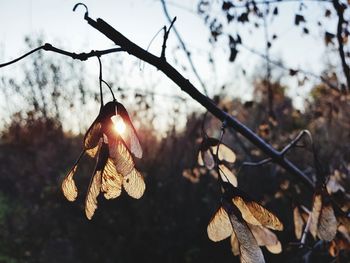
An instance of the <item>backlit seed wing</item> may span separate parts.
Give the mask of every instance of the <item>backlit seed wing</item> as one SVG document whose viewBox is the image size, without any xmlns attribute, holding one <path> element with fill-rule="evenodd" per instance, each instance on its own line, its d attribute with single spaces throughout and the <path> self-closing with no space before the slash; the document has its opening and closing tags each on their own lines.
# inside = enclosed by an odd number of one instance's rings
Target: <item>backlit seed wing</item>
<svg viewBox="0 0 350 263">
<path fill-rule="evenodd" d="M 225 182 L 227 182 L 231 184 L 236 187 L 238 184 L 236 176 L 233 174 L 231 170 L 227 168 L 224 164 L 220 164 L 219 167 L 219 173 L 221 177 L 221 179 Z"/>
<path fill-rule="evenodd" d="M 209 239 L 215 242 L 217 242 L 225 239 L 229 237 L 233 232 L 232 226 L 228 215 L 224 209 L 223 207 L 220 207 L 211 219 L 209 223 L 207 228 L 207 232 Z"/>
<path fill-rule="evenodd" d="M 109 158 L 106 164 L 102 174 L 102 184 L 101 189 L 106 199 L 111 199 L 116 198 L 121 195 L 122 181 L 122 175 L 118 174 L 115 166 L 112 159 Z"/>
<path fill-rule="evenodd" d="M 109 152 L 110 156 L 113 160 L 116 167 L 117 172 L 122 175 L 126 176 L 133 170 L 134 166 L 134 162 L 130 153 L 128 149 L 122 141 L 117 139 L 111 140 L 109 137 L 109 144 L 108 142 L 109 148 Z"/>
<path fill-rule="evenodd" d="M 136 199 L 138 199 L 142 197 L 144 193 L 146 187 L 143 176 L 134 168 L 128 175 L 123 177 L 123 186 L 128 195 Z"/>
<path fill-rule="evenodd" d="M 67 199 L 67 200 L 72 202 L 73 201 L 75 200 L 78 194 L 78 191 L 73 178 L 75 173 L 76 173 L 79 162 L 83 155 L 84 155 L 85 151 L 83 150 L 80 154 L 77 160 L 74 165 L 65 177 L 63 181 L 62 182 L 61 188 L 64 195 Z"/>
<path fill-rule="evenodd" d="M 101 127 L 102 127 L 100 122 L 96 119 L 89 128 L 84 137 L 83 143 L 84 141 L 84 146 L 85 150 L 89 150 L 94 148 L 98 145 L 99 141 L 102 136 Z M 90 153 L 89 155 L 91 156 Z"/>
<path fill-rule="evenodd" d="M 219 160 L 223 160 L 228 162 L 230 163 L 234 163 L 236 160 L 236 156 L 234 152 L 227 146 L 225 144 L 221 143 L 219 147 L 219 149 L 218 156 Z M 216 154 L 217 150 L 217 146 L 212 146 L 211 148 L 214 154 Z"/>
<path fill-rule="evenodd" d="M 109 152 L 108 151 L 108 145 L 104 143 L 103 142 L 99 151 L 95 169 L 89 185 L 87 194 L 85 202 L 85 213 L 88 219 L 90 220 L 94 214 L 94 213 L 97 208 L 97 198 L 101 190 L 102 182 L 102 174 L 103 172 L 108 159 Z"/>
<path fill-rule="evenodd" d="M 72 202 L 76 200 L 78 193 L 78 191 L 74 181 L 73 177 L 77 169 L 77 164 L 73 166 L 69 172 L 65 177 L 63 181 L 61 186 L 63 193 L 67 200 Z"/>
<path fill-rule="evenodd" d="M 241 219 L 234 213 L 232 212 L 229 216 L 230 221 L 233 227 L 233 230 L 237 238 L 239 244 L 240 258 L 241 263 L 264 263 L 265 261 L 261 250 L 258 244 L 253 235 L 249 229 L 246 223 Z"/>
<path fill-rule="evenodd" d="M 310 233 L 312 234 L 315 239 L 317 235 L 317 233 L 318 224 L 320 213 L 321 215 L 322 203 L 322 198 L 321 194 L 316 194 L 314 197 L 313 201 L 313 205 L 311 213 L 310 229 Z"/>
<path fill-rule="evenodd" d="M 140 158 L 142 158 L 143 152 L 138 138 L 137 133 L 134 127 L 127 111 L 124 106 L 120 103 L 117 103 L 117 111 L 118 113 L 122 118 L 126 126 L 126 128 L 125 132 L 121 134 L 122 139 L 123 139 L 131 153 L 133 153 L 135 157 Z"/>
<path fill-rule="evenodd" d="M 330 241 L 334 239 L 336 235 L 337 229 L 338 224 L 335 216 L 333 208 L 331 204 L 326 204 L 328 205 L 323 205 L 321 211 L 319 219 L 318 226 L 317 234 L 318 236 L 321 240 Z"/>
<path fill-rule="evenodd" d="M 96 155 L 98 151 L 100 146 L 99 147 L 99 143 L 96 147 L 86 150 L 86 152 L 90 157 L 94 158 Z"/>
<path fill-rule="evenodd" d="M 296 237 L 297 239 L 301 239 L 302 236 L 304 223 L 305 223 L 300 213 L 300 211 L 298 207 L 296 206 L 293 211 L 294 228 Z"/>
<path fill-rule="evenodd" d="M 279 231 L 283 230 L 283 225 L 277 217 L 272 213 L 262 206 L 257 203 L 253 201 L 245 201 L 242 197 L 238 196 L 234 196 L 232 200 L 235 205 L 237 206 L 241 213 L 244 220 L 249 223 L 253 225 L 261 225 L 269 228 L 275 230 L 279 230 Z"/>
<path fill-rule="evenodd" d="M 266 228 L 262 226 L 250 225 L 248 224 L 251 231 L 259 246 L 266 246 L 267 249 L 272 253 L 277 254 L 281 253 L 282 249 L 281 244 L 278 239 L 276 235 L 273 232 Z"/>
<path fill-rule="evenodd" d="M 96 171 L 96 172 L 93 176 L 89 186 L 87 195 L 85 203 L 85 212 L 86 216 L 90 221 L 94 213 L 97 208 L 97 198 L 100 192 L 101 188 L 101 177 L 102 171 L 98 170 L 100 171 Z"/>
</svg>

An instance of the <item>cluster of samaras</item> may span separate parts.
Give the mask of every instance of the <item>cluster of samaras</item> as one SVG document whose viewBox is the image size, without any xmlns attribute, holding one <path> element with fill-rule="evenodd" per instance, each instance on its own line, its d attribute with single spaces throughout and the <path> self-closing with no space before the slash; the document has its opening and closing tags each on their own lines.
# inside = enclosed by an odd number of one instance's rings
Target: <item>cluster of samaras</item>
<svg viewBox="0 0 350 263">
<path fill-rule="evenodd" d="M 108 103 L 102 107 L 99 114 L 86 133 L 84 139 L 84 148 L 80 156 L 75 164 L 67 174 L 62 183 L 62 189 L 65 196 L 69 201 L 73 201 L 77 198 L 78 192 L 73 177 L 77 169 L 80 158 L 86 153 L 91 157 L 96 159 L 96 165 L 89 186 L 85 202 L 85 212 L 88 219 L 91 219 L 97 207 L 97 198 L 100 192 L 104 193 L 104 197 L 107 199 L 117 198 L 121 194 L 122 188 L 132 197 L 138 199 L 142 196 L 145 190 L 145 185 L 143 177 L 136 169 L 132 154 L 138 158 L 142 158 L 142 150 L 135 130 L 127 112 L 123 105 L 114 101 Z"/>
<path fill-rule="evenodd" d="M 229 168 L 229 164 L 235 163 L 236 158 L 235 153 L 226 145 L 214 138 L 205 138 L 201 145 L 198 157 L 198 164 L 210 170 L 216 169 L 216 174 L 222 187 L 222 195 L 221 204 L 210 221 L 207 228 L 208 237 L 215 242 L 223 240 L 229 237 L 232 249 L 233 255 L 239 255 L 241 262 L 265 262 L 260 246 L 264 246 L 272 253 L 276 254 L 282 252 L 282 247 L 280 242 L 275 234 L 270 229 L 279 231 L 283 230 L 283 225 L 279 219 L 271 212 L 250 198 L 248 195 L 237 188 L 237 178 Z"/>
<path fill-rule="evenodd" d="M 265 246 L 268 251 L 275 254 L 282 252 L 282 247 L 276 235 L 271 230 L 283 231 L 283 225 L 280 220 L 276 216 L 261 205 L 256 202 L 237 187 L 237 179 L 233 172 L 229 169 L 229 165 L 235 162 L 236 157 L 233 151 L 226 145 L 214 138 L 210 138 L 206 137 L 201 144 L 198 159 L 198 164 L 215 173 L 222 187 L 222 195 L 221 204 L 210 221 L 207 229 L 208 237 L 213 241 L 217 242 L 230 237 L 232 251 L 234 255 L 239 255 L 241 262 L 265 262 L 260 246 Z M 340 210 L 335 211 L 329 193 L 332 189 L 326 189 L 324 185 L 320 185 L 315 191 L 311 211 L 302 206 L 295 206 L 293 211 L 294 219 L 294 225 L 296 237 L 301 240 L 301 244 L 303 244 L 303 234 L 306 239 L 306 233 L 310 232 L 315 239 L 318 238 L 325 241 L 331 241 L 329 249 L 331 255 L 336 256 L 340 249 L 349 249 L 350 239 L 350 220 L 348 215 Z M 333 182 L 333 191 L 337 192 L 340 190 L 345 191 L 342 186 Z"/>
</svg>

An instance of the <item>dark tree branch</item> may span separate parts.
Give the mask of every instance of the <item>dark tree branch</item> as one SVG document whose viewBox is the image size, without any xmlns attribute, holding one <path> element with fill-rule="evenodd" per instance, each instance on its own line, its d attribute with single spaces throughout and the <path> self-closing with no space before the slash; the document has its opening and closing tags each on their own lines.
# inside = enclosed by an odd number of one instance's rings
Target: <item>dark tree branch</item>
<svg viewBox="0 0 350 263">
<path fill-rule="evenodd" d="M 95 51 L 93 50 L 88 53 L 74 53 L 70 52 L 60 49 L 57 48 L 48 43 L 47 43 L 42 46 L 36 48 L 21 56 L 20 57 L 8 62 L 1 64 L 0 63 L 0 68 L 7 66 L 19 61 L 24 58 L 40 50 L 49 51 L 50 51 L 64 55 L 78 60 L 85 61 L 90 58 L 93 57 L 97 57 L 111 53 L 119 52 L 124 51 L 122 48 L 114 48 L 105 50 Z"/>
<path fill-rule="evenodd" d="M 203 81 L 199 75 L 196 69 L 192 60 L 190 51 L 187 48 L 185 44 L 175 26 L 173 28 L 174 32 L 180 43 L 181 47 L 185 53 L 191 68 L 193 72 L 200 84 L 206 96 L 207 95 L 208 97 L 208 93 L 205 85 Z M 166 5 L 165 0 L 161 0 L 162 5 L 164 13 L 170 23 L 172 21 L 171 17 L 169 13 Z"/>
<path fill-rule="evenodd" d="M 344 15 L 344 11 L 346 7 L 337 0 L 332 0 L 333 5 L 336 11 L 338 16 L 337 31 L 338 50 L 341 61 L 344 74 L 346 78 L 347 84 L 347 89 L 350 90 L 350 69 L 346 61 L 344 49 L 342 33 L 343 33 L 343 25 L 345 22 Z"/>
<path fill-rule="evenodd" d="M 119 32 L 103 20 L 99 18 L 95 21 L 87 16 L 84 17 L 90 25 L 103 34 L 117 45 L 130 54 L 154 66 L 161 71 L 172 80 L 185 92 L 204 107 L 216 117 L 223 122 L 226 121 L 227 126 L 231 127 L 241 134 L 261 150 L 275 162 L 287 170 L 287 171 L 301 179 L 310 189 L 314 190 L 314 182 L 297 167 L 269 144 L 263 140 L 251 130 L 232 116 L 222 110 L 210 99 L 197 90 L 190 82 L 189 80 L 185 78 L 173 67 L 163 59 L 148 52 L 132 42 Z"/>
</svg>

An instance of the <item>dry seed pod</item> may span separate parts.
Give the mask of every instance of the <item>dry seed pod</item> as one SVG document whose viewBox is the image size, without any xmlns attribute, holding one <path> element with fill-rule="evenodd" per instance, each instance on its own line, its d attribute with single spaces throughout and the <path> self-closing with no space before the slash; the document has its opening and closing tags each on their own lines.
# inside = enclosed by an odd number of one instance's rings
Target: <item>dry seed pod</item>
<svg viewBox="0 0 350 263">
<path fill-rule="evenodd" d="M 112 159 L 108 157 L 108 160 L 104 168 L 102 175 L 102 182 L 101 191 L 104 192 L 104 197 L 107 199 L 114 199 L 121 195 L 122 185 L 123 178 L 122 180 L 122 175 L 117 172 L 115 165 Z"/>
<path fill-rule="evenodd" d="M 232 172 L 232 171 L 223 164 L 219 164 L 219 173 L 222 180 L 222 181 L 227 182 L 231 184 L 236 187 L 238 185 L 237 178 Z"/>
<path fill-rule="evenodd" d="M 62 182 L 61 187 L 63 193 L 67 200 L 72 202 L 76 200 L 78 193 L 78 191 L 76 185 L 74 181 L 74 176 L 77 170 L 80 160 L 84 154 L 85 151 L 83 150 L 80 154 L 77 160 L 73 166 L 64 178 Z"/>
<path fill-rule="evenodd" d="M 234 163 L 236 159 L 236 156 L 234 152 L 226 145 L 222 143 L 218 140 L 214 138 L 205 138 L 202 142 L 200 148 L 200 150 L 198 156 L 198 164 L 202 166 L 204 166 L 208 169 L 213 169 L 215 166 L 215 159 L 214 157 L 218 151 L 218 158 L 221 161 L 225 161 L 230 163 Z M 220 142 L 219 150 L 218 150 L 218 146 Z"/>
<path fill-rule="evenodd" d="M 235 187 L 230 184 L 224 182 L 223 184 L 225 193 L 224 194 L 227 200 L 232 200 L 233 204 L 237 207 L 242 215 L 243 219 L 248 223 L 254 225 L 259 225 L 275 230 L 279 230 L 279 231 L 283 230 L 283 225 L 276 215 L 269 211 L 261 205 L 256 202 L 250 198 L 247 194 Z"/>
<path fill-rule="evenodd" d="M 330 241 L 335 237 L 337 230 L 337 222 L 332 205 L 329 200 L 328 194 L 324 191 L 314 193 L 313 205 L 311 213 L 310 231 L 315 239 L 317 235 L 321 240 Z"/>
<path fill-rule="evenodd" d="M 229 217 L 227 213 L 223 207 L 220 207 L 215 213 L 208 225 L 207 230 L 208 235 L 209 239 L 215 242 L 221 241 L 227 238 L 231 235 L 233 230 Z"/>
<path fill-rule="evenodd" d="M 98 156 L 95 168 L 89 185 L 87 194 L 85 202 L 85 212 L 88 219 L 91 219 L 94 214 L 94 213 L 97 208 L 97 198 L 101 190 L 102 182 L 102 174 L 104 170 L 106 164 L 108 160 L 108 145 L 104 143 L 102 143 Z"/>
</svg>

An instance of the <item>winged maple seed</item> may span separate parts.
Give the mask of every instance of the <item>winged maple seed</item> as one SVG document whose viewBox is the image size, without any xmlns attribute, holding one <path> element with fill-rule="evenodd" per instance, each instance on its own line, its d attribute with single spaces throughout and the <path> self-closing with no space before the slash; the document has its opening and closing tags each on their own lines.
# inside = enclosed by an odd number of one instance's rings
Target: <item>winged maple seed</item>
<svg viewBox="0 0 350 263">
<path fill-rule="evenodd" d="M 301 239 L 303 232 L 304 225 L 306 224 L 310 213 L 305 207 L 301 206 L 295 206 L 293 210 L 293 215 L 294 225 L 295 235 L 297 239 Z"/>
<path fill-rule="evenodd" d="M 198 155 L 198 164 L 205 167 L 209 170 L 212 170 L 215 166 L 215 157 L 218 152 L 218 159 L 217 157 L 219 163 L 218 168 L 218 172 L 222 180 L 222 181 L 230 183 L 234 186 L 237 186 L 237 179 L 234 173 L 227 167 L 225 163 L 234 163 L 236 159 L 235 153 L 226 145 L 222 143 L 218 140 L 214 138 L 206 138 L 202 141 Z"/>
<path fill-rule="evenodd" d="M 283 231 L 283 225 L 277 217 L 265 208 L 254 201 L 241 191 L 227 183 L 224 183 L 225 190 L 223 204 L 216 212 L 208 224 L 207 231 L 209 239 L 215 242 L 223 240 L 231 236 L 231 245 L 234 255 L 240 255 L 241 262 L 265 262 L 261 250 L 258 246 L 264 246 L 272 253 L 280 253 L 282 250 L 281 244 L 275 234 L 267 228 Z"/>
<path fill-rule="evenodd" d="M 134 127 L 126 110 L 122 104 L 113 101 L 108 103 L 102 107 L 99 114 L 86 133 L 83 142 L 84 149 L 75 164 L 65 177 L 62 183 L 62 190 L 66 198 L 70 201 L 74 201 L 78 194 L 77 188 L 73 177 L 77 170 L 79 161 L 85 152 L 92 158 L 97 157 L 96 164 L 89 186 L 85 202 L 85 212 L 88 219 L 91 219 L 97 207 L 97 198 L 101 191 L 106 199 L 114 199 L 121 195 L 122 188 L 132 197 L 137 199 L 141 198 L 145 190 L 145 185 L 143 177 L 136 169 L 134 161 L 131 153 L 138 158 L 142 158 L 142 150 Z M 114 129 L 114 118 L 117 116 L 121 118 L 123 131 Z"/>
<path fill-rule="evenodd" d="M 322 189 L 314 194 L 312 212 L 311 210 L 310 232 L 315 239 L 317 235 L 317 237 L 322 240 L 329 241 L 333 240 L 335 238 L 338 224 L 335 216 L 333 207 L 330 201 L 330 198 L 328 194 L 326 189 Z"/>
</svg>

